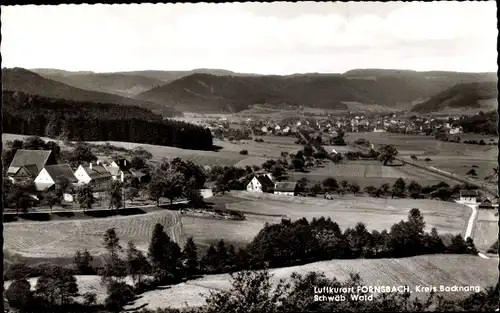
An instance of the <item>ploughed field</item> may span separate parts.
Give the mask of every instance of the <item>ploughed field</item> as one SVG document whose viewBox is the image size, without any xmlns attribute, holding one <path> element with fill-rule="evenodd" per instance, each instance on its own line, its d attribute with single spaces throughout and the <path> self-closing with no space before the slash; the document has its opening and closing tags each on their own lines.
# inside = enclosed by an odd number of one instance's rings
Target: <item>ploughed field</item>
<svg viewBox="0 0 500 313">
<path fill-rule="evenodd" d="M 411 296 L 417 296 L 424 300 L 428 294 L 415 292 L 417 286 L 458 286 L 480 286 L 481 290 L 496 283 L 498 274 L 497 261 L 492 259 L 482 259 L 476 256 L 468 255 L 430 255 L 396 259 L 372 259 L 334 260 L 311 263 L 306 265 L 274 269 L 269 270 L 273 274 L 272 283 L 276 284 L 279 279 L 288 279 L 293 272 L 305 275 L 311 271 L 323 272 L 328 278 L 336 278 L 342 281 L 348 279 L 350 272 L 360 273 L 364 285 L 379 286 L 393 286 L 408 285 L 413 292 Z M 210 291 L 225 290 L 230 289 L 230 278 L 228 274 L 221 274 L 217 275 L 209 275 L 159 290 L 145 292 L 133 303 L 125 309 L 143 306 L 150 309 L 169 307 L 182 308 L 186 306 L 195 307 L 206 305 L 204 299 Z M 87 292 L 96 292 L 98 303 L 103 303 L 106 297 L 106 287 L 101 284 L 101 278 L 97 276 L 76 276 L 80 294 Z M 447 292 L 440 295 L 451 298 L 465 297 L 468 293 L 464 292 Z M 28 279 L 34 288 L 36 282 L 36 278 Z M 5 282 L 5 288 L 9 286 L 10 282 Z M 127 283 L 131 284 L 131 279 L 126 279 Z"/>
<path fill-rule="evenodd" d="M 470 208 L 459 204 L 430 200 L 396 199 L 380 199 L 365 197 L 344 196 L 334 200 L 327 200 L 320 197 L 316 198 L 297 197 L 268 194 L 251 193 L 243 191 L 233 191 L 221 197 L 214 197 L 207 200 L 217 207 L 243 212 L 247 219 L 243 221 L 225 220 L 209 220 L 205 218 L 186 215 L 181 216 L 184 237 L 193 236 L 195 242 L 204 247 L 221 239 L 238 246 L 243 246 L 251 241 L 258 233 L 266 222 L 273 223 L 279 223 L 282 218 L 288 218 L 293 220 L 305 217 L 310 220 L 315 217 L 329 217 L 343 229 L 355 226 L 357 222 L 364 222 L 370 231 L 374 229 L 378 230 L 389 229 L 393 224 L 406 219 L 409 212 L 412 208 L 419 208 L 426 223 L 426 230 L 436 227 L 440 234 L 450 233 L 463 235 L 470 215 Z"/>
<path fill-rule="evenodd" d="M 177 213 L 172 211 L 162 210 L 139 215 L 101 218 L 96 218 L 61 221 L 33 222 L 16 222 L 4 224 L 4 250 L 11 255 L 18 254 L 27 258 L 45 259 L 54 258 L 72 258 L 77 250 L 87 249 L 94 256 L 99 255 L 105 252 L 102 242 L 105 231 L 114 227 L 124 248 L 129 240 L 133 241 L 140 250 L 147 251 L 153 230 L 156 223 L 161 223 L 172 238 L 177 241 L 182 241 L 182 236 Z"/>
</svg>

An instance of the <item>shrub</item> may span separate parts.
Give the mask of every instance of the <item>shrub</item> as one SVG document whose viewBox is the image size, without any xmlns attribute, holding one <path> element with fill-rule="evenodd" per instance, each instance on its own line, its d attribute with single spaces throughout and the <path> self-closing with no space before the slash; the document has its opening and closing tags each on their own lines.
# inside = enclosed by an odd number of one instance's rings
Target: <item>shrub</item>
<svg viewBox="0 0 500 313">
<path fill-rule="evenodd" d="M 248 155 L 248 151 L 246 150 L 241 150 L 239 153 L 242 155 Z"/>
</svg>

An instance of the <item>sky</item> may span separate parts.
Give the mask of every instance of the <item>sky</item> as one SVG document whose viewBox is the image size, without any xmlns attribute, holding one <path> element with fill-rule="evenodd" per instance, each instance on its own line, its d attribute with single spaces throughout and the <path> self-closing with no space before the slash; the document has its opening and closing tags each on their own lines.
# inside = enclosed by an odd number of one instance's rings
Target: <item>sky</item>
<svg viewBox="0 0 500 313">
<path fill-rule="evenodd" d="M 312 72 L 340 73 L 357 68 L 377 68 L 476 72 L 497 71 L 497 33 L 496 2 L 388 2 L 384 3 L 366 2 L 239 3 L 207 4 L 66 5 L 50 6 L 2 6 L 1 21 L 2 41 L 1 45 L 2 67 L 53 68 L 75 71 L 107 72 L 141 70 L 188 70 L 198 68 L 215 68 L 247 73 L 272 74 L 286 74 Z"/>
</svg>

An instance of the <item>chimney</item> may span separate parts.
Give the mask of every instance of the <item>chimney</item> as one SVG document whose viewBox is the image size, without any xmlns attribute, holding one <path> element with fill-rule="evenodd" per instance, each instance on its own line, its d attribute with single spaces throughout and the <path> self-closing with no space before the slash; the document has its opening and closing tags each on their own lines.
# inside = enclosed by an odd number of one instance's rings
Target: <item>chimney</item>
<svg viewBox="0 0 500 313">
<path fill-rule="evenodd" d="M 89 165 L 89 169 L 92 169 L 92 162 L 90 162 Z"/>
<path fill-rule="evenodd" d="M 120 170 L 121 182 L 124 182 L 124 173 L 125 172 L 121 171 Z"/>
</svg>

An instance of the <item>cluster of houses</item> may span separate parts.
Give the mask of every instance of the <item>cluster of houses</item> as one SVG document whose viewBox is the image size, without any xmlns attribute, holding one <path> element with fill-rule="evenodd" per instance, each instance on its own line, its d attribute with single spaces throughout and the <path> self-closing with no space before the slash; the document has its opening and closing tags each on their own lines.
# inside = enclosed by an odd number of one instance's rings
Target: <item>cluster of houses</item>
<svg viewBox="0 0 500 313">
<path fill-rule="evenodd" d="M 107 190 L 113 181 L 117 181 L 124 182 L 126 176 L 131 176 L 139 182 L 143 182 L 147 178 L 147 174 L 131 169 L 129 162 L 125 159 L 117 159 L 110 162 L 106 162 L 99 160 L 95 163 L 79 165 L 74 172 L 69 164 L 58 164 L 54 155 L 51 150 L 29 150 L 19 149 L 16 153 L 7 171 L 7 177 L 14 183 L 29 180 L 33 181 L 38 191 L 48 191 L 55 187 L 56 183 L 61 179 L 65 180 L 72 186 L 76 187 L 85 184 L 91 185 L 97 197 Z M 73 197 L 72 193 L 64 193 L 64 200 L 68 202 L 73 202 Z"/>
<path fill-rule="evenodd" d="M 459 202 L 464 204 L 469 205 L 477 206 L 477 208 L 482 209 L 492 209 L 498 207 L 498 204 L 495 204 L 488 198 L 481 199 L 477 191 L 478 190 L 461 190 L 460 193 L 460 197 Z"/>
<path fill-rule="evenodd" d="M 262 119 L 258 120 L 250 118 L 241 122 L 229 121 L 225 118 L 217 120 L 205 121 L 206 126 L 214 132 L 216 131 L 230 128 L 232 124 L 247 125 L 255 135 L 290 135 L 296 133 L 298 129 L 308 129 L 314 131 L 333 133 L 339 128 L 347 132 L 391 132 L 415 134 L 434 134 L 438 132 L 450 135 L 455 135 L 463 133 L 463 129 L 459 124 L 460 119 L 465 118 L 458 116 L 426 117 L 416 117 L 410 118 L 399 116 L 395 114 L 371 114 L 366 116 L 361 114 L 357 115 L 350 114 L 349 116 L 329 116 L 323 119 L 307 117 L 290 119 L 277 122 L 278 121 L 267 119 Z"/>
<path fill-rule="evenodd" d="M 252 179 L 246 186 L 246 190 L 250 192 L 262 193 L 267 191 L 271 191 L 275 194 L 280 195 L 296 196 L 298 193 L 298 186 L 297 182 L 275 182 L 271 174 L 263 172 L 256 172 L 255 176 Z"/>
</svg>

